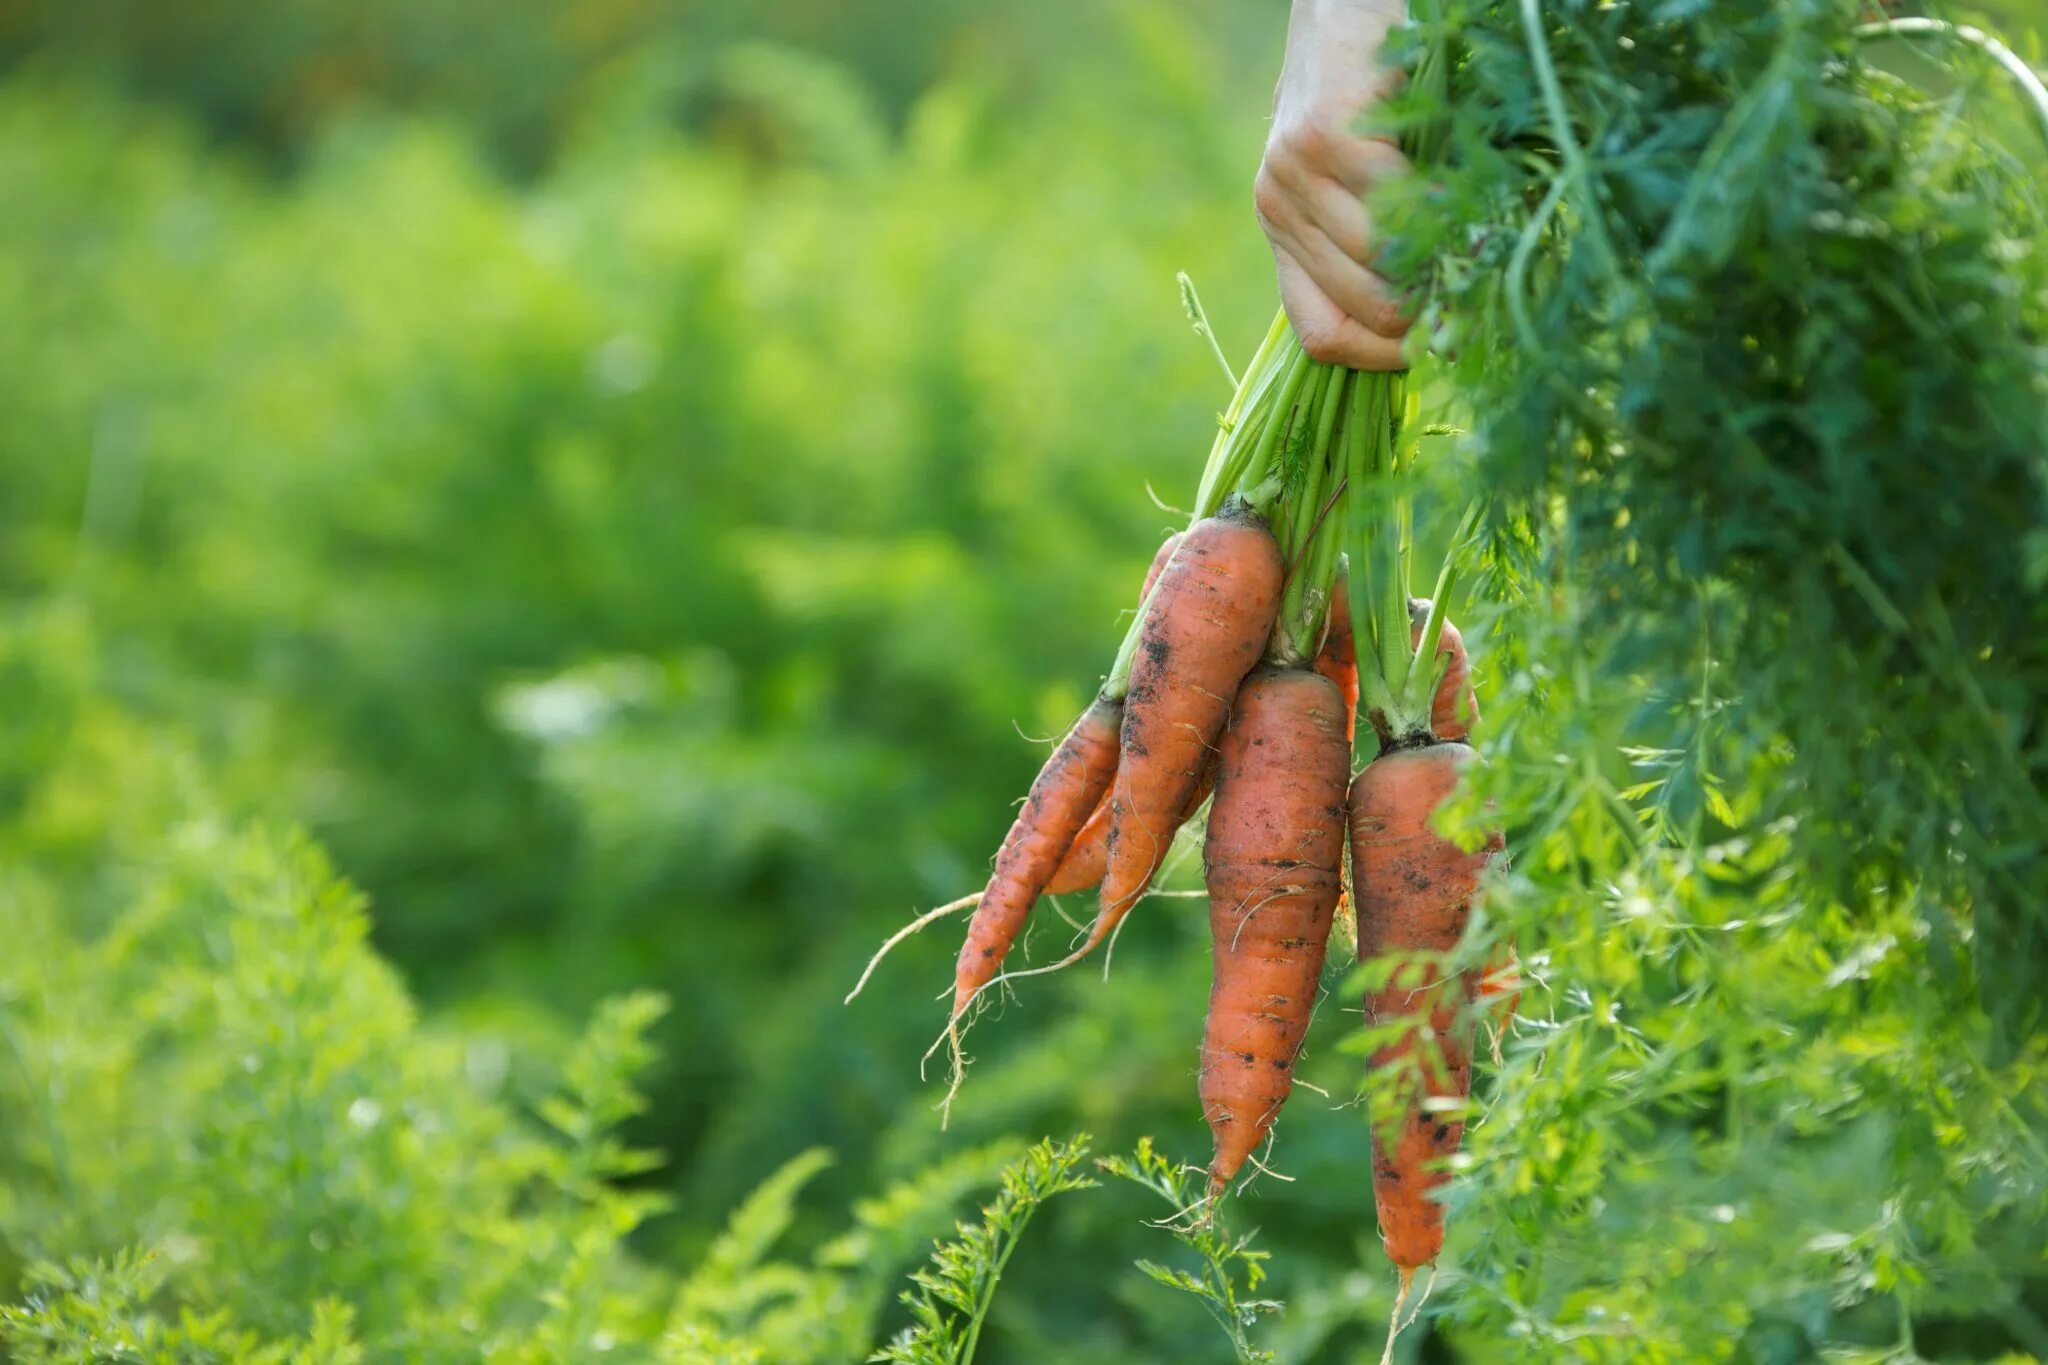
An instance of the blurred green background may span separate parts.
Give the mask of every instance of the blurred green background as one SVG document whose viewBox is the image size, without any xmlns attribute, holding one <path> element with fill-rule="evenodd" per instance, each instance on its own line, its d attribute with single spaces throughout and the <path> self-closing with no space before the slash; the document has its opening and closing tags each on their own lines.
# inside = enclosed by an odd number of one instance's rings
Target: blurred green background
<svg viewBox="0 0 2048 1365">
<path fill-rule="evenodd" d="M 777 1304 L 850 1298 L 793 1326 L 753 1326 L 762 1360 L 852 1359 L 893 1326 L 894 1282 L 1018 1138 L 1089 1130 L 1106 1150 L 1148 1133 L 1190 1158 L 1205 1148 L 1192 1071 L 1208 973 L 1203 916 L 1168 900 L 1125 932 L 1107 986 L 1095 971 L 1043 983 L 976 1036 L 976 1071 L 943 1134 L 918 1069 L 957 932 L 940 928 L 906 946 L 852 1008 L 840 1001 L 874 944 L 910 914 L 975 887 L 1041 752 L 1103 670 L 1138 574 L 1185 493 L 1227 393 L 1180 311 L 1174 272 L 1193 274 L 1228 349 L 1248 354 L 1274 303 L 1248 194 L 1285 23 L 1284 6 L 1242 0 L 697 4 L 673 0 L 0 1 L 0 834 L 11 961 L 0 973 L 0 1294 L 22 1297 L 30 1264 L 99 1258 L 70 1288 L 162 1327 L 183 1303 L 314 1357 L 353 1330 L 379 1359 L 598 1355 L 593 1321 L 645 1326 L 675 1279 L 746 1260 L 713 1239 L 750 1190 L 810 1147 L 835 1153 L 789 1207 Z M 1161 1247 L 1124 1191 L 1069 1202 L 1017 1260 L 986 1359 L 1222 1359 L 1222 1338 L 1128 1269 Z M 1287 1359 L 1354 1359 L 1387 1306 L 1355 1113 L 1303 1098 L 1252 1212 L 1292 1311 L 1272 1342 Z M 367 899 L 372 956 L 299 825 Z M 1326 1044 L 1305 1068 L 1341 1100 L 1356 1062 Z M 1987 1341 L 2048 1335 L 2001 1297 Z M 619 1158 L 592 1135 L 617 1122 L 659 1165 Z M 279 1249 L 278 1209 L 310 1213 L 305 1246 Z M 669 1319 L 673 1358 L 717 1358 L 678 1321 Z M 668 1013 L 600 1001 L 645 987 L 670 998 Z M 900 1217 L 855 1201 L 908 1180 Z M 643 1193 L 672 1199 L 616 1245 Z M 371 1159 L 348 1136 L 405 1129 Z M 1405 1348 L 1451 1360 L 1442 1332 Z"/>
</svg>

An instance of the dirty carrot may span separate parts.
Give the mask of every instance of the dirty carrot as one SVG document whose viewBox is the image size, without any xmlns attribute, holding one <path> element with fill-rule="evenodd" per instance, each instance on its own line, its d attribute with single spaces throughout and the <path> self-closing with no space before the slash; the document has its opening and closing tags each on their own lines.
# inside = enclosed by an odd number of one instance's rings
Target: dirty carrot
<svg viewBox="0 0 2048 1365">
<path fill-rule="evenodd" d="M 1206 768 L 1240 682 L 1259 661 L 1275 621 L 1283 575 L 1282 555 L 1263 518 L 1239 502 L 1190 528 L 1148 602 L 1133 657 L 1112 795 L 1107 867 L 1100 892 L 1100 910 L 1079 957 L 1101 942 L 1145 891 L 1166 854 L 1181 817 Z"/>
<path fill-rule="evenodd" d="M 996 857 L 992 876 L 982 895 L 956 963 L 954 1013 L 956 1017 L 981 987 L 994 978 L 1030 911 L 1091 810 L 1099 802 L 1114 773 L 1123 703 L 1099 695 L 1065 736 L 1039 774 Z"/>
<path fill-rule="evenodd" d="M 1342 693 L 1331 680 L 1308 670 L 1261 668 L 1244 681 L 1221 746 L 1215 797 L 1204 852 L 1212 932 L 1213 981 L 1202 1049 L 1199 1095 L 1216 1144 L 1208 1179 L 1211 1197 L 1219 1193 L 1267 1136 L 1292 1088 L 1295 1064 L 1311 1018 L 1341 879 L 1349 756 Z"/>
<path fill-rule="evenodd" d="M 1109 797 L 1106 791 L 1065 854 L 1045 890 L 1056 895 L 1091 889 L 1100 884 L 1107 864 L 1107 843 L 1109 827 Z M 1138 600 L 1141 611 L 1159 577 L 1181 541 L 1183 533 L 1177 532 L 1168 536 L 1159 548 L 1145 575 Z"/>
<path fill-rule="evenodd" d="M 1445 973 L 1440 962 L 1461 940 L 1482 871 L 1499 842 L 1469 853 L 1431 828 L 1432 815 L 1456 787 L 1475 752 L 1464 743 L 1429 743 L 1385 752 L 1358 775 L 1350 794 L 1352 862 L 1360 960 L 1393 959 L 1386 981 L 1365 995 L 1367 1024 L 1399 1030 L 1379 1042 L 1370 1059 L 1374 1072 L 1391 1076 L 1400 1097 L 1392 1113 L 1375 1114 L 1373 1146 L 1374 1189 L 1385 1250 L 1407 1280 L 1416 1268 L 1434 1261 L 1442 1249 L 1444 1209 L 1431 1195 L 1449 1178 L 1446 1166 L 1462 1139 L 1463 1120 L 1456 1107 L 1470 1093 L 1470 1050 L 1461 1033 L 1476 984 L 1464 973 Z"/>
</svg>

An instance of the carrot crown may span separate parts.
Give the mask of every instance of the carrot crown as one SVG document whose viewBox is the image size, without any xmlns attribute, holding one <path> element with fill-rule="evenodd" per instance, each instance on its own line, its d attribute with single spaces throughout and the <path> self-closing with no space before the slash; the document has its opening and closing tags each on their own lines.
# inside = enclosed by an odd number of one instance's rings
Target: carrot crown
<svg viewBox="0 0 2048 1365">
<path fill-rule="evenodd" d="M 1445 665 L 1437 653 L 1444 624 L 1459 584 L 1462 549 L 1479 514 L 1476 502 L 1464 512 L 1439 570 L 1418 635 L 1409 607 L 1414 555 L 1412 486 L 1415 455 L 1412 443 L 1404 448 L 1403 433 L 1412 421 L 1414 403 L 1403 375 L 1361 375 L 1354 389 L 1345 445 L 1350 521 L 1349 593 L 1359 670 L 1361 705 L 1385 748 L 1403 748 L 1435 741 L 1430 714 Z"/>
</svg>

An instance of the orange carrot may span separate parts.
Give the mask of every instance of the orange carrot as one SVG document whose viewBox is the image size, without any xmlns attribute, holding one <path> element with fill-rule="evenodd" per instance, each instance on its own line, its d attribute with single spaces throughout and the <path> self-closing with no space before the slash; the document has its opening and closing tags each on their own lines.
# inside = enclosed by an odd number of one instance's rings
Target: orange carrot
<svg viewBox="0 0 2048 1365">
<path fill-rule="evenodd" d="M 1471 685 L 1469 661 L 1461 636 L 1456 627 L 1447 619 L 1442 623 L 1437 653 L 1446 660 L 1444 674 L 1433 696 L 1430 727 L 1438 739 L 1453 742 L 1467 740 L 1479 717 L 1475 691 Z M 1431 603 L 1427 598 L 1411 598 L 1408 603 L 1411 623 L 1411 648 L 1419 649 Z"/>
<path fill-rule="evenodd" d="M 1358 667 L 1353 640 L 1353 628 L 1344 576 L 1340 574 L 1334 581 L 1330 602 L 1327 631 L 1324 642 L 1313 664 L 1314 670 L 1337 685 L 1342 698 L 1347 746 L 1354 741 L 1359 687 Z"/>
<path fill-rule="evenodd" d="M 1366 993 L 1365 1012 L 1369 1025 L 1407 1024 L 1396 1037 L 1379 1043 L 1370 1060 L 1373 1071 L 1396 1074 L 1403 1098 L 1396 1114 L 1374 1116 L 1374 1188 L 1385 1249 L 1406 1278 L 1441 1252 L 1444 1207 L 1429 1196 L 1449 1178 L 1445 1165 L 1461 1143 L 1463 1119 L 1428 1102 L 1464 1099 L 1470 1091 L 1470 1048 L 1460 1032 L 1476 985 L 1467 973 L 1445 975 L 1435 955 L 1449 954 L 1462 937 L 1481 872 L 1500 844 L 1497 834 L 1485 849 L 1468 853 L 1430 828 L 1433 812 L 1454 790 L 1475 753 L 1464 743 L 1436 743 L 1385 752 L 1357 776 L 1350 793 L 1352 863 L 1360 961 L 1391 956 L 1403 959 L 1385 985 Z"/>
<path fill-rule="evenodd" d="M 1064 894 L 1095 888 L 1102 880 L 1108 863 L 1108 839 L 1110 824 L 1110 794 L 1106 794 L 1076 838 L 1045 891 L 1051 894 Z M 1175 831 L 1193 817 L 1210 795 L 1215 783 L 1215 764 L 1213 760 L 1205 767 L 1203 776 L 1174 825 Z"/>
<path fill-rule="evenodd" d="M 1098 803 L 1114 774 L 1123 703 L 1099 695 L 1065 736 L 1041 770 L 996 857 L 992 876 L 981 897 L 956 964 L 954 1014 L 957 1018 L 974 994 L 996 975 L 1023 923 L 1091 809 Z"/>
<path fill-rule="evenodd" d="M 1238 502 L 1190 528 L 1148 602 L 1133 658 L 1112 797 L 1107 864 L 1097 917 L 1079 957 L 1101 942 L 1143 894 L 1163 860 L 1222 729 L 1238 686 L 1259 660 L 1275 621 L 1284 569 L 1279 549 L 1262 518 Z"/>
<path fill-rule="evenodd" d="M 1045 889 L 1048 894 L 1061 895 L 1092 889 L 1100 883 L 1107 864 L 1107 844 L 1110 812 L 1108 795 L 1107 791 L 1073 841 Z"/>
<path fill-rule="evenodd" d="M 1057 870 L 1045 889 L 1050 894 L 1064 894 L 1095 888 L 1102 879 L 1107 863 L 1107 842 L 1109 826 L 1109 800 L 1107 791 L 1065 853 Z M 1139 599 L 1141 609 L 1182 538 L 1182 533 L 1176 532 L 1168 536 L 1159 548 L 1144 578 Z"/>
<path fill-rule="evenodd" d="M 1445 659 L 1445 668 L 1432 699 L 1431 728 L 1440 740 L 1468 742 L 1480 718 L 1476 695 L 1470 680 L 1469 659 L 1459 630 L 1446 618 L 1440 628 L 1438 655 Z M 1505 1028 L 1517 1014 L 1522 987 L 1518 961 L 1512 944 L 1503 944 L 1486 967 L 1468 969 L 1468 985 L 1479 1005 L 1499 1015 L 1494 1027 Z M 1427 598 L 1410 598 L 1409 606 L 1411 625 L 1411 647 L 1419 648 L 1431 603 Z"/>
<path fill-rule="evenodd" d="M 1269 1133 L 1293 1085 L 1294 1068 L 1312 1013 L 1340 885 L 1349 758 L 1341 690 L 1327 678 L 1306 670 L 1261 668 L 1244 681 L 1221 745 L 1215 798 L 1204 852 L 1213 940 L 1213 981 L 1203 1045 L 1199 1092 L 1215 1143 L 1209 1186 L 1212 1197 L 1228 1183 Z"/>
</svg>

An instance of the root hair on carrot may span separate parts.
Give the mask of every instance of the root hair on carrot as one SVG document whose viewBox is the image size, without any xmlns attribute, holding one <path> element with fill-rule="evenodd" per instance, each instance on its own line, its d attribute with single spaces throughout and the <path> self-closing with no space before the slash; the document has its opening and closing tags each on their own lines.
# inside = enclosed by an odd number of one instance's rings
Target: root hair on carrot
<svg viewBox="0 0 2048 1365">
<path fill-rule="evenodd" d="M 1185 519 L 1189 517 L 1189 512 L 1185 509 L 1174 507 L 1167 503 L 1156 490 L 1148 479 L 1143 484 L 1147 496 L 1159 510 L 1169 513 L 1178 518 Z"/>
<path fill-rule="evenodd" d="M 1085 933 L 1088 926 L 1085 922 L 1076 919 L 1064 906 L 1063 897 L 1051 895 L 1044 898 L 1052 905 L 1055 914 L 1076 934 Z"/>
<path fill-rule="evenodd" d="M 1269 1131 L 1263 1152 L 1249 1155 L 1246 1160 L 1255 1168 L 1255 1176 L 1246 1180 L 1245 1185 L 1249 1185 L 1257 1174 L 1263 1174 L 1284 1183 L 1297 1183 L 1297 1177 L 1281 1173 L 1272 1167 L 1266 1157 L 1270 1155 L 1274 1141 L 1274 1131 Z"/>
<path fill-rule="evenodd" d="M 1392 1365 L 1394 1345 L 1402 1329 L 1401 1313 L 1409 1294 L 1414 1274 L 1413 1268 L 1402 1267 L 1399 1272 L 1399 1282 L 1396 1296 L 1389 1318 L 1388 1333 L 1379 1365 Z"/>
<path fill-rule="evenodd" d="M 1403 1331 L 1412 1326 L 1419 1317 L 1431 1294 L 1437 1277 L 1438 1267 L 1433 1261 L 1429 1267 L 1429 1274 L 1423 1290 L 1402 1326 Z"/>
<path fill-rule="evenodd" d="M 858 996 L 883 958 L 901 942 L 937 921 L 979 902 L 983 893 L 978 890 L 969 895 L 935 908 L 911 921 L 886 940 L 869 960 L 855 985 L 842 1002 L 849 1004 Z"/>
<path fill-rule="evenodd" d="M 1045 737 L 1040 737 L 1032 735 L 1022 729 L 1021 723 L 1013 719 L 1011 723 L 1016 733 L 1027 742 L 1036 745 L 1053 745 L 1063 736 L 1057 734 Z M 1029 796 L 1017 798 L 1012 804 L 1019 807 Z"/>
<path fill-rule="evenodd" d="M 951 1106 L 962 1084 L 967 1060 L 962 1049 L 960 1031 L 955 1020 L 949 1020 L 948 1037 L 950 1055 L 949 1080 L 946 1092 L 938 1106 L 941 1122 L 941 1132 L 949 1127 Z"/>
</svg>

